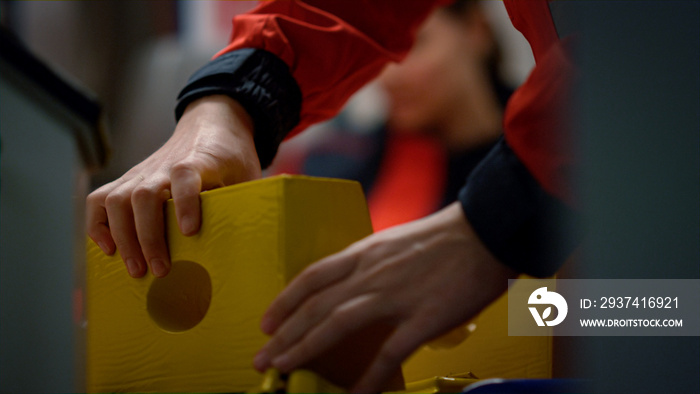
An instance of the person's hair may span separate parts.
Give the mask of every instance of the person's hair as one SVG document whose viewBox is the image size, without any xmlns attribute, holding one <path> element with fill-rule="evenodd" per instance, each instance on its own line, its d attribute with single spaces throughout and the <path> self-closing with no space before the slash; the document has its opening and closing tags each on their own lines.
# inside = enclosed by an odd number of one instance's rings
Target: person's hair
<svg viewBox="0 0 700 394">
<path fill-rule="evenodd" d="M 501 77 L 500 68 L 502 57 L 501 52 L 501 48 L 497 40 L 493 36 L 493 46 L 492 51 L 486 60 L 486 66 L 495 89 L 496 89 L 503 104 L 509 93 L 502 93 L 504 88 L 508 90 Z M 449 16 L 458 20 L 458 22 L 467 23 L 472 12 L 475 12 L 478 8 L 482 6 L 480 0 L 457 0 L 449 5 L 445 6 L 441 9 Z"/>
<path fill-rule="evenodd" d="M 460 15 L 464 15 L 468 12 L 472 10 L 472 8 L 478 4 L 478 0 L 457 0 L 452 3 L 444 7 L 443 9 L 453 14 L 458 16 Z"/>
</svg>

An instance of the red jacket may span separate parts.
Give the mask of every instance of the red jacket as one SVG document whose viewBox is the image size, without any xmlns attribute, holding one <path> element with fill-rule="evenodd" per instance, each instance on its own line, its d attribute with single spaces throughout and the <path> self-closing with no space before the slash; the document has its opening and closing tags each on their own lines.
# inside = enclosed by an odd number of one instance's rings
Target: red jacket
<svg viewBox="0 0 700 394">
<path fill-rule="evenodd" d="M 235 17 L 231 43 L 218 55 L 242 48 L 260 48 L 275 54 L 288 65 L 301 90 L 303 98 L 300 122 L 288 136 L 293 135 L 318 122 L 334 116 L 354 92 L 377 75 L 388 61 L 400 61 L 410 48 L 417 28 L 435 6 L 449 2 L 449 0 L 413 0 L 407 1 L 381 0 L 348 1 L 308 0 L 304 2 L 292 1 L 265 2 L 251 13 Z M 558 116 L 567 113 L 568 93 L 573 70 L 563 42 L 559 40 L 546 0 L 505 0 L 505 5 L 514 27 L 521 31 L 531 45 L 536 65 L 527 81 L 512 97 L 505 112 L 504 131 L 509 145 L 542 186 L 550 193 L 567 201 L 571 201 L 571 194 L 567 179 L 572 159 L 564 137 L 567 133 L 566 117 Z"/>
<path fill-rule="evenodd" d="M 189 101 L 208 94 L 228 94 L 239 100 L 254 120 L 256 149 L 264 167 L 270 164 L 282 139 L 296 134 L 312 124 L 333 117 L 353 93 L 376 76 L 388 61 L 400 61 L 409 51 L 417 28 L 435 7 L 450 2 L 434 0 L 309 0 L 264 2 L 252 12 L 234 18 L 231 42 L 211 63 L 195 74 L 180 95 L 176 113 L 181 114 Z M 572 247 L 555 239 L 561 231 L 554 218 L 567 216 L 572 204 L 570 172 L 574 162 L 569 145 L 569 97 L 573 68 L 567 49 L 568 41 L 559 38 L 546 0 L 506 0 L 505 4 L 514 26 L 522 32 L 532 47 L 536 64 L 527 81 L 514 93 L 506 107 L 504 122 L 505 141 L 499 144 L 472 174 L 460 195 L 465 214 L 481 239 L 500 260 L 522 272 L 540 275 L 552 274 Z"/>
</svg>

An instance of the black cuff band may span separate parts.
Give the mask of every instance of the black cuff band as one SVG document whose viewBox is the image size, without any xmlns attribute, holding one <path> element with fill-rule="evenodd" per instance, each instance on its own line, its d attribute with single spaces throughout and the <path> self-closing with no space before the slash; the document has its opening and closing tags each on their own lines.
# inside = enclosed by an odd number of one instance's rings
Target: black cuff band
<svg viewBox="0 0 700 394">
<path fill-rule="evenodd" d="M 179 120 L 188 104 L 204 96 L 219 94 L 227 95 L 237 100 L 252 118 L 254 125 L 254 139 L 257 152 L 262 168 L 268 167 L 276 155 L 278 147 L 285 137 L 299 122 L 302 97 L 301 92 L 287 65 L 275 55 L 263 50 L 247 48 L 223 54 L 195 72 L 178 96 L 178 101 L 175 111 L 176 119 Z"/>
<path fill-rule="evenodd" d="M 465 187 L 461 190 L 459 198 L 466 216 L 473 228 L 489 250 L 503 263 L 519 272 L 538 277 L 546 277 L 554 274 L 572 252 L 576 244 L 575 223 L 578 216 L 573 210 L 544 191 L 520 161 L 503 139 L 502 139 L 476 169 L 472 172 Z"/>
</svg>

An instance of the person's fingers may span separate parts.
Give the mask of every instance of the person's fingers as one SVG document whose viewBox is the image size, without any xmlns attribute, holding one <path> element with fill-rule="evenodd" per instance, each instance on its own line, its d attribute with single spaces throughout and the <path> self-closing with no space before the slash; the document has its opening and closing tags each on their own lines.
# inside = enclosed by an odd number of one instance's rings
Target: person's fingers
<svg viewBox="0 0 700 394">
<path fill-rule="evenodd" d="M 356 383 L 350 392 L 363 393 L 380 392 L 384 383 L 389 380 L 396 371 L 400 369 L 402 363 L 413 351 L 419 347 L 426 338 L 427 332 L 425 325 L 430 323 L 424 318 L 415 318 L 400 324 L 384 343 L 369 367 L 368 367 L 360 381 Z"/>
<path fill-rule="evenodd" d="M 309 298 L 276 330 L 275 334 L 265 346 L 262 351 L 271 357 L 285 351 L 296 342 L 299 341 L 306 331 L 317 324 L 319 320 L 325 317 L 333 306 L 334 301 L 323 292 Z"/>
<path fill-rule="evenodd" d="M 116 250 L 116 246 L 112 238 L 109 228 L 108 217 L 105 205 L 105 199 L 110 189 L 106 186 L 96 190 L 87 197 L 86 204 L 86 229 L 89 236 L 100 248 L 105 254 L 110 255 L 114 254 Z"/>
<path fill-rule="evenodd" d="M 131 201 L 130 182 L 122 185 L 109 193 L 105 200 L 105 206 L 108 218 L 111 236 L 125 264 L 130 275 L 135 278 L 143 276 L 146 271 L 146 262 L 143 256 L 136 232 Z"/>
<path fill-rule="evenodd" d="M 261 321 L 261 328 L 264 333 L 272 335 L 290 315 L 312 295 L 322 289 L 335 283 L 349 275 L 355 269 L 356 261 L 352 254 L 342 252 L 328 257 L 313 264 L 300 273 L 276 298 L 266 311 Z"/>
<path fill-rule="evenodd" d="M 381 302 L 377 303 L 377 294 L 366 294 L 351 299 L 335 308 L 320 324 L 309 324 L 305 331 L 307 335 L 289 342 L 290 347 L 277 355 L 272 355 L 271 365 L 283 372 L 288 372 L 307 363 L 333 347 L 349 335 L 382 319 L 386 318 L 387 311 Z M 284 331 L 279 333 L 276 337 L 285 335 Z M 282 326 L 279 331 L 283 331 Z"/>
<path fill-rule="evenodd" d="M 318 325 L 322 321 L 328 318 L 332 310 L 350 296 L 343 285 L 340 285 L 325 291 L 320 291 L 308 297 L 282 324 L 275 332 L 275 334 L 259 352 L 254 361 L 254 365 L 260 370 L 266 370 L 270 365 L 272 359 L 283 353 L 300 341 L 307 331 Z"/>
<path fill-rule="evenodd" d="M 164 226 L 164 202 L 171 197 L 166 182 L 154 183 L 143 181 L 133 191 L 131 198 L 136 234 L 144 257 L 153 275 L 157 277 L 164 277 L 169 272 L 171 265 L 166 240 Z"/>
</svg>

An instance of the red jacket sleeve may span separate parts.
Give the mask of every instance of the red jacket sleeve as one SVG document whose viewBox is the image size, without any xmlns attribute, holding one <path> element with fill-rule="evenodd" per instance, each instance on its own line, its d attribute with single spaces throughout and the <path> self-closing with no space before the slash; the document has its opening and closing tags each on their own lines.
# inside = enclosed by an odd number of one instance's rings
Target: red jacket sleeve
<svg viewBox="0 0 700 394">
<path fill-rule="evenodd" d="M 574 69 L 569 53 L 570 38 L 561 41 L 553 23 L 548 0 L 506 0 L 506 6 L 514 26 L 528 39 L 534 54 L 536 65 L 525 83 L 511 96 L 504 114 L 504 130 L 505 140 L 500 142 L 471 174 L 459 197 L 463 209 L 473 228 L 487 247 L 499 260 L 517 271 L 540 277 L 553 275 L 579 242 L 578 224 L 579 216 L 574 207 L 571 172 L 574 162 L 570 140 L 570 106 Z"/>
<path fill-rule="evenodd" d="M 284 1 L 264 2 L 251 12 L 234 18 L 231 43 L 216 56 L 243 48 L 263 49 L 277 56 L 287 64 L 302 93 L 302 106 L 299 123 L 288 136 L 293 135 L 313 124 L 334 116 L 353 93 L 376 76 L 387 62 L 400 60 L 410 50 L 415 32 L 434 7 L 450 0 L 405 0 L 398 3 L 394 0 L 366 0 L 344 1 L 308 0 L 306 1 Z"/>
<path fill-rule="evenodd" d="M 542 187 L 549 193 L 571 206 L 575 206 L 572 189 L 574 154 L 571 138 L 572 100 L 572 87 L 575 76 L 575 68 L 571 59 L 571 45 L 573 38 L 560 39 L 555 28 L 547 0 L 504 0 L 507 10 L 514 27 L 520 31 L 530 43 L 536 64 L 527 80 L 512 96 L 506 108 L 504 116 L 504 126 L 506 141 L 520 160 Z"/>
</svg>

